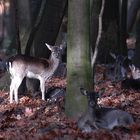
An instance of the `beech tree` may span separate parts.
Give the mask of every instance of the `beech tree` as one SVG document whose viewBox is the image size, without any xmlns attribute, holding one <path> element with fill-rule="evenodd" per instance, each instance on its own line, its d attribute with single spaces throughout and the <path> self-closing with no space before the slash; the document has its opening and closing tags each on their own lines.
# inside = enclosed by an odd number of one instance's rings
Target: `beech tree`
<svg viewBox="0 0 140 140">
<path fill-rule="evenodd" d="M 89 39 L 90 19 L 90 0 L 69 0 L 68 7 L 68 39 L 67 44 L 68 42 L 67 53 L 67 90 L 65 108 L 66 114 L 70 117 L 77 119 L 85 109 L 86 105 L 86 100 L 80 93 L 80 87 L 84 87 L 88 89 L 90 89 L 92 86 L 91 66 L 90 61 L 90 56 Z"/>
</svg>

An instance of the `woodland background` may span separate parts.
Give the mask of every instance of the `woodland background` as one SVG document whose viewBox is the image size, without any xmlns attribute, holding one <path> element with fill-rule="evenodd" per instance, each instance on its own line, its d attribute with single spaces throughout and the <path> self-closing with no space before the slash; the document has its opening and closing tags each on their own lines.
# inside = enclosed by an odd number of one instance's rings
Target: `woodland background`
<svg viewBox="0 0 140 140">
<path fill-rule="evenodd" d="M 45 42 L 51 45 L 59 45 L 63 41 L 67 42 L 67 49 L 62 59 L 63 63 L 67 63 L 67 76 L 54 76 L 49 82 L 50 87 L 61 89 L 64 89 L 65 97 L 65 105 L 64 102 L 64 93 L 57 103 L 50 103 L 41 100 L 40 95 L 35 92 L 38 88 L 39 83 L 35 80 L 28 83 L 29 92 L 25 94 L 25 84 L 21 87 L 19 96 L 20 100 L 20 104 L 9 104 L 9 87 L 10 81 L 9 74 L 1 72 L 0 87 L 1 91 L 0 96 L 0 114 L 1 118 L 0 135 L 1 139 L 67 139 L 114 139 L 139 139 L 139 133 L 140 129 L 139 122 L 139 106 L 140 102 L 139 97 L 139 91 L 131 89 L 122 89 L 121 82 L 113 83 L 112 85 L 112 78 L 104 79 L 105 67 L 101 64 L 109 64 L 114 62 L 109 53 L 112 52 L 126 56 L 128 50 L 126 42 L 126 39 L 132 36 L 137 39 L 136 46 L 137 52 L 134 57 L 133 63 L 140 68 L 138 50 L 140 50 L 138 36 L 139 32 L 139 4 L 138 0 L 135 0 L 135 7 L 133 11 L 130 10 L 132 5 L 132 0 L 105 0 L 103 14 L 101 15 L 102 25 L 99 25 L 99 21 L 101 10 L 103 0 L 50 0 L 0 0 L 0 58 L 4 60 L 13 55 L 19 53 L 40 57 L 49 58 L 50 54 L 49 50 L 44 46 Z M 82 133 L 77 127 L 76 122 L 79 117 L 85 110 L 87 106 L 86 100 L 80 93 L 79 88 L 82 86 L 90 90 L 100 91 L 100 89 L 105 88 L 105 92 L 99 102 L 102 106 L 110 106 L 123 109 L 133 115 L 135 123 L 127 129 L 117 128 L 111 131 L 105 130 L 97 130 L 91 133 Z M 90 65 L 94 54 L 96 57 L 93 65 Z M 98 44 L 97 43 L 98 35 L 101 35 Z M 98 34 L 100 30 L 102 34 Z"/>
</svg>

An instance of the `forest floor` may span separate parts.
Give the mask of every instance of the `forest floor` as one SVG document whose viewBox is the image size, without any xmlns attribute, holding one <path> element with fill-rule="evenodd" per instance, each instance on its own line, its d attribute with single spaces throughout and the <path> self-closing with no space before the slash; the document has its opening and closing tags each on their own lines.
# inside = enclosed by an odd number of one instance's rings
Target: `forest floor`
<svg viewBox="0 0 140 140">
<path fill-rule="evenodd" d="M 110 106 L 114 107 L 119 108 L 128 112 L 133 116 L 135 122 L 130 126 L 126 128 L 114 128 L 112 131 L 100 129 L 96 130 L 91 133 L 83 133 L 78 129 L 75 121 L 68 118 L 65 115 L 62 108 L 64 102 L 62 97 L 58 102 L 54 104 L 50 104 L 46 101 L 41 101 L 41 94 L 34 98 L 30 95 L 24 96 L 26 95 L 19 95 L 19 103 L 17 104 L 15 103 L 9 104 L 9 93 L 4 91 L 4 90 L 0 92 L 0 140 L 8 139 L 9 140 L 45 140 L 43 139 L 50 140 L 94 140 L 92 139 L 99 140 L 140 140 L 140 92 L 132 90 L 127 90 L 121 89 L 121 85 L 120 82 L 113 84 L 108 80 L 103 81 L 103 69 L 100 65 L 97 69 L 96 76 L 97 81 L 96 88 L 96 92 L 105 87 L 105 93 L 101 96 L 103 97 L 99 100 L 99 104 L 106 106 Z M 66 79 L 53 78 L 50 82 L 50 86 L 57 87 L 66 87 Z"/>
</svg>

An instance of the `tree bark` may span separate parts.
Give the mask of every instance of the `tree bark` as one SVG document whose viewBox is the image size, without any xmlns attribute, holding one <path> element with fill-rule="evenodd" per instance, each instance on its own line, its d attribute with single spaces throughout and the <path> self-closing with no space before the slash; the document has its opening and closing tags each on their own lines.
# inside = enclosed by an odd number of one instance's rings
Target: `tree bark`
<svg viewBox="0 0 140 140">
<path fill-rule="evenodd" d="M 133 0 L 128 10 L 127 23 L 127 31 L 128 33 L 131 32 L 135 21 L 136 21 L 136 17 L 139 9 L 140 7 L 140 0 Z"/>
<path fill-rule="evenodd" d="M 69 0 L 68 7 L 68 38 L 67 59 L 67 90 L 66 99 L 65 110 L 67 115 L 77 120 L 83 111 L 85 111 L 86 103 L 86 99 L 81 95 L 80 91 L 80 87 L 84 87 L 88 89 L 92 87 L 91 69 L 89 53 L 89 42 L 90 12 L 90 0 Z"/>
<path fill-rule="evenodd" d="M 120 41 L 119 39 L 120 43 L 119 41 L 120 47 L 120 53 L 124 55 L 125 57 L 127 54 L 127 48 L 126 44 L 127 32 L 127 5 L 128 1 L 126 0 L 122 0 L 121 6 L 121 10 L 120 13 L 121 11 L 120 16 Z"/>
<path fill-rule="evenodd" d="M 140 58 L 140 17 L 138 17 L 138 19 L 136 21 L 136 29 L 135 27 L 136 35 L 136 44 L 135 51 L 134 55 L 133 62 L 136 67 L 140 68 L 140 60 L 139 62 Z M 139 11 L 140 9 L 140 3 L 139 5 Z M 138 12 L 137 13 L 138 15 Z"/>
<path fill-rule="evenodd" d="M 135 66 L 140 68 L 140 63 L 139 58 L 140 60 L 140 54 L 139 56 L 140 52 L 140 18 L 139 16 L 137 20 L 137 18 L 138 12 L 139 14 L 140 6 L 140 1 L 138 0 L 133 0 L 131 3 L 131 4 L 128 10 L 127 25 L 127 32 L 130 33 L 132 32 L 132 28 L 134 28 L 134 23 L 136 23 L 135 27 L 136 35 L 136 45 L 135 52 L 133 60 L 133 62 Z"/>
<path fill-rule="evenodd" d="M 4 38 L 4 0 L 1 0 L 0 3 L 0 14 L 1 12 L 0 17 L 0 44 L 2 47 L 2 42 Z"/>
<path fill-rule="evenodd" d="M 31 28 L 31 17 L 29 4 L 29 0 L 23 0 L 25 1 L 21 0 L 17 0 L 16 6 L 18 11 L 17 15 L 19 22 L 18 20 L 19 24 L 19 31 L 20 37 L 21 51 L 23 55 L 25 50 L 25 49 L 27 41 L 29 37 L 29 33 L 31 32 L 29 32 Z"/>
<path fill-rule="evenodd" d="M 17 0 L 14 0 L 14 4 L 15 8 L 14 6 L 15 10 L 14 12 L 15 14 L 15 21 L 14 19 L 15 23 L 15 28 L 16 32 L 15 34 L 16 42 L 17 50 L 17 54 L 21 54 L 21 47 L 20 38 L 19 25 L 19 18 L 18 13 L 19 15 L 17 4 Z"/>
</svg>

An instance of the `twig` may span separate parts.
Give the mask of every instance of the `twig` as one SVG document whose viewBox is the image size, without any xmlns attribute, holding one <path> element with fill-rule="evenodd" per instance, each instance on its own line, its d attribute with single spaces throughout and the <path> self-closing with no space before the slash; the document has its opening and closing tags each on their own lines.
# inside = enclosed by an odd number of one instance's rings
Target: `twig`
<svg viewBox="0 0 140 140">
<path fill-rule="evenodd" d="M 102 0 L 102 4 L 99 16 L 99 26 L 97 40 L 96 41 L 94 53 L 92 59 L 91 63 L 92 67 L 93 68 L 94 68 L 97 56 L 98 52 L 98 47 L 100 42 L 102 31 L 102 18 L 105 5 L 105 0 Z"/>
</svg>

